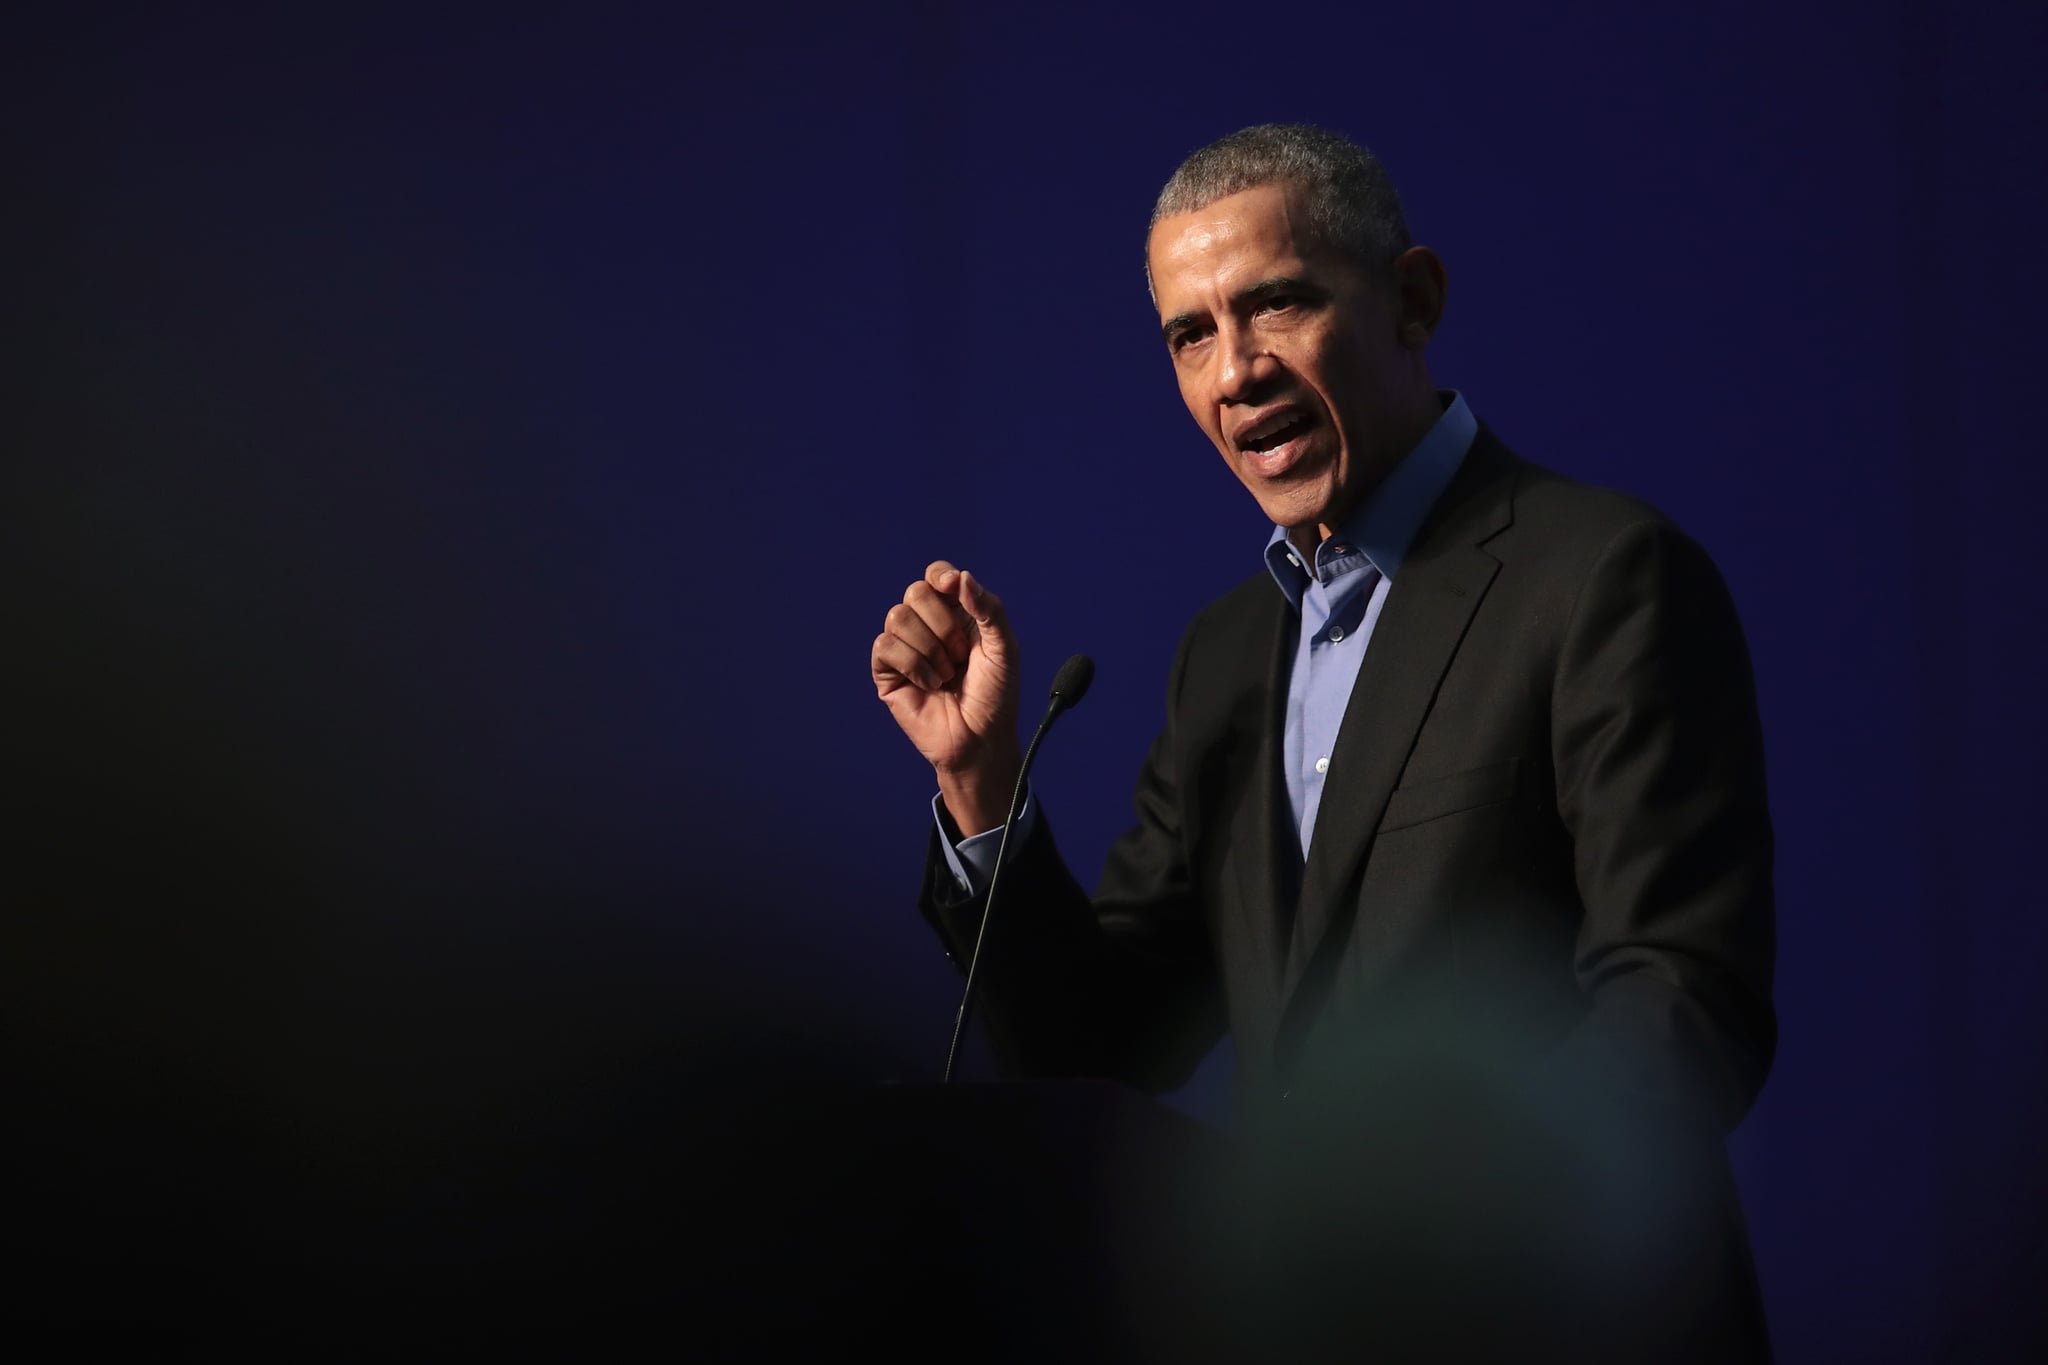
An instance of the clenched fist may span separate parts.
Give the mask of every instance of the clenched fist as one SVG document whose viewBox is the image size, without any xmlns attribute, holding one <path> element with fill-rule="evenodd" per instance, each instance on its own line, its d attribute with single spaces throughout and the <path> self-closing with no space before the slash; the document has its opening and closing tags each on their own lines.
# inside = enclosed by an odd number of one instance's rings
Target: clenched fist
<svg viewBox="0 0 2048 1365">
<path fill-rule="evenodd" d="M 932 563 L 889 612 L 872 648 L 871 665 L 877 691 L 906 735 L 933 766 L 945 805 L 963 835 L 972 835 L 1002 824 L 1021 764 L 1018 741 L 1018 651 L 1000 600 L 966 572 L 942 560 Z"/>
</svg>

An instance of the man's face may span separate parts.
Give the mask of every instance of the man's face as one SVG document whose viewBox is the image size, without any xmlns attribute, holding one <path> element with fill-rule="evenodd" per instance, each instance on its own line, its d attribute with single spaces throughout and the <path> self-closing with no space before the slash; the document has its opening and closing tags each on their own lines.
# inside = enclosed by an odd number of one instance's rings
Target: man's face
<svg viewBox="0 0 2048 1365">
<path fill-rule="evenodd" d="M 1154 227 L 1148 246 L 1156 302 L 1184 401 L 1190 413 L 1273 522 L 1308 536 L 1311 526 L 1324 536 L 1420 437 L 1435 406 L 1418 346 L 1402 344 L 1402 319 L 1393 280 L 1369 279 L 1361 268 L 1335 250 L 1313 246 L 1289 190 L 1276 184 L 1233 194 L 1191 213 L 1164 218 Z"/>
</svg>

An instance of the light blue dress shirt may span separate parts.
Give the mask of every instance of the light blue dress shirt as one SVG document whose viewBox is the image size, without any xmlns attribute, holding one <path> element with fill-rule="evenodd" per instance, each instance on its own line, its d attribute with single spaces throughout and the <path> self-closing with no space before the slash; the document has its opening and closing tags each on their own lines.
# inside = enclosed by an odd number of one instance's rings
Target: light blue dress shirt
<svg viewBox="0 0 2048 1365">
<path fill-rule="evenodd" d="M 1301 619 L 1288 689 L 1283 747 L 1286 788 L 1304 859 L 1315 825 L 1338 730 L 1372 635 L 1417 530 L 1458 471 L 1479 427 L 1462 394 L 1449 390 L 1441 418 L 1363 504 L 1316 549 L 1313 564 L 1305 564 L 1279 525 L 1274 528 L 1265 548 L 1267 568 Z M 988 886 L 1002 834 L 999 827 L 959 841 L 939 840 L 949 868 L 963 892 L 978 894 Z M 1020 844 L 1035 822 L 1035 796 L 1028 794 L 1016 828 Z M 936 796 L 933 817 L 944 831 Z"/>
<path fill-rule="evenodd" d="M 1312 571 L 1278 525 L 1265 546 L 1268 569 L 1299 615 L 1299 629 L 1286 706 L 1283 751 L 1285 784 L 1304 859 L 1314 830 L 1338 731 L 1373 633 L 1415 533 L 1460 466 L 1478 429 L 1463 396 L 1453 392 L 1437 424 L 1361 506 L 1316 547 Z"/>
</svg>

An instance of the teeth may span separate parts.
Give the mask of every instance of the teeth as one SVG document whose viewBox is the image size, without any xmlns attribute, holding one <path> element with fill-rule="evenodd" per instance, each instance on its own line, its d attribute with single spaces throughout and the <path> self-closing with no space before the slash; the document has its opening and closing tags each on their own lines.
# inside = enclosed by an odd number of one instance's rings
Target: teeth
<svg viewBox="0 0 2048 1365">
<path fill-rule="evenodd" d="M 1240 444 L 1248 447 L 1262 444 L 1270 441 L 1277 436 L 1290 431 L 1305 420 L 1299 413 L 1286 413 L 1260 424 L 1244 434 L 1240 439 Z"/>
</svg>

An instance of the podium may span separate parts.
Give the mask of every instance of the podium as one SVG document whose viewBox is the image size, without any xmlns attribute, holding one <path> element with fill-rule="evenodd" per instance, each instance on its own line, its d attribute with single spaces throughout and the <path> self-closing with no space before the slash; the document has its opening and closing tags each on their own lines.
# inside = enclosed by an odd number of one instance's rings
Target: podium
<svg viewBox="0 0 2048 1365">
<path fill-rule="evenodd" d="M 1736 1205 L 1715 1143 L 1637 1113 L 1628 1125 L 1590 1104 L 1527 1113 L 1474 1086 L 1381 1074 L 1369 1085 L 1265 1125 L 1255 1143 L 1228 1137 L 1139 1093 L 1098 1081 L 902 1087 L 795 1093 L 735 1108 L 716 1142 L 717 1197 L 707 1204 L 709 1243 L 729 1253 L 692 1279 L 700 1359 L 842 1359 L 878 1350 L 894 1360 L 1172 1362 L 1386 1360 L 1594 1362 L 1765 1360 L 1769 1352 Z"/>
<path fill-rule="evenodd" d="M 710 1198 L 697 1211 L 698 1247 L 713 1250 L 690 1282 L 705 1352 L 724 1358 L 840 1358 L 877 1349 L 893 1359 L 985 1361 L 1192 1361 L 1242 1359 L 1232 1342 L 1234 1148 L 1226 1136 L 1148 1097 L 1110 1083 L 1075 1081 L 942 1086 L 910 1085 L 759 1097 L 730 1111 L 705 1152 L 728 1177 L 698 1188 Z"/>
</svg>

